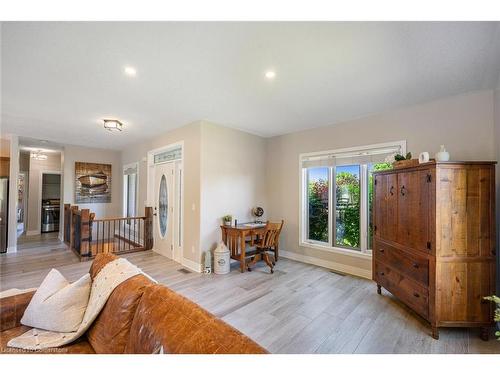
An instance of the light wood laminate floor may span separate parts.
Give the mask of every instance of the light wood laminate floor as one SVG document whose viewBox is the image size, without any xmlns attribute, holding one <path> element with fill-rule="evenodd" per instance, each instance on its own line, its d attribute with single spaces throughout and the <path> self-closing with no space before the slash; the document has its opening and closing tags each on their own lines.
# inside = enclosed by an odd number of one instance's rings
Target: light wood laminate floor
<svg viewBox="0 0 500 375">
<path fill-rule="evenodd" d="M 500 353 L 500 342 L 493 340 L 493 331 L 489 342 L 480 341 L 477 329 L 441 329 L 439 341 L 429 337 L 430 329 L 426 323 L 385 291 L 382 296 L 377 295 L 375 284 L 371 281 L 350 276 L 342 276 L 323 268 L 280 258 L 273 275 L 263 264 L 256 267 L 254 271 L 241 274 L 234 263 L 231 273 L 227 275 L 205 275 L 179 272 L 181 265 L 152 251 L 125 255 L 125 257 L 163 284 L 196 302 L 211 312 L 249 336 L 273 353 Z M 69 280 L 75 280 L 89 270 L 90 262 L 80 262 L 74 254 L 58 241 L 55 234 L 23 238 L 17 253 L 0 255 L 0 289 L 37 287 L 51 268 L 58 268 Z"/>
</svg>

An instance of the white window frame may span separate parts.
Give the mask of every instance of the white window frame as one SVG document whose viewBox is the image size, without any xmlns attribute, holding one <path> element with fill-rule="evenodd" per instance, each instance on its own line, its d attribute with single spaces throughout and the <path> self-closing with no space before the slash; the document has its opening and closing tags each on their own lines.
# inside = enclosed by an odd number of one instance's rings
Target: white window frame
<svg viewBox="0 0 500 375">
<path fill-rule="evenodd" d="M 123 195 L 123 203 L 122 207 L 123 211 L 123 217 L 127 217 L 128 194 L 127 193 L 128 188 L 125 182 L 124 173 L 127 169 L 131 168 L 135 168 L 137 172 L 136 173 L 135 196 L 135 210 L 136 216 L 141 216 L 138 215 L 139 189 L 139 162 L 134 162 L 124 165 L 123 164 L 122 173 Z"/>
<path fill-rule="evenodd" d="M 303 168 L 303 161 L 309 158 L 329 155 L 334 156 L 340 154 L 363 152 L 370 152 L 370 150 L 393 147 L 400 147 L 401 153 L 406 155 L 406 140 L 397 141 L 345 148 L 318 152 L 302 153 L 299 156 L 299 182 L 300 186 L 299 201 L 299 246 L 363 258 L 371 258 L 371 249 L 367 249 L 368 239 L 368 190 L 365 188 L 361 188 L 360 205 L 360 250 L 353 249 L 337 246 L 333 246 L 333 214 L 335 197 L 334 172 L 335 167 L 329 167 L 329 176 L 328 180 L 329 186 L 329 217 L 328 221 L 329 235 L 329 239 L 328 243 L 308 239 L 308 225 L 307 182 L 307 168 Z M 360 187 L 367 183 L 368 175 L 368 169 L 366 164 L 360 164 Z"/>
</svg>

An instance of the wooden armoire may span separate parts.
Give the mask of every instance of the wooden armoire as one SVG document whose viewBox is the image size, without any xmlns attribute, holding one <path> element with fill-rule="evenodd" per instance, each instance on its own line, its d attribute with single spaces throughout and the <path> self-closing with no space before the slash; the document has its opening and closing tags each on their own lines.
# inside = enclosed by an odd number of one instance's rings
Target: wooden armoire
<svg viewBox="0 0 500 375">
<path fill-rule="evenodd" d="M 373 279 L 377 284 L 377 290 L 380 295 L 382 286 L 432 325 L 432 337 L 439 339 L 439 327 L 481 327 L 481 337 L 487 340 L 489 328 L 493 322 L 493 305 L 482 298 L 494 293 L 495 285 L 496 250 L 495 225 L 495 162 L 429 162 L 412 167 L 375 172 L 374 177 L 373 221 L 374 244 L 373 249 Z"/>
</svg>

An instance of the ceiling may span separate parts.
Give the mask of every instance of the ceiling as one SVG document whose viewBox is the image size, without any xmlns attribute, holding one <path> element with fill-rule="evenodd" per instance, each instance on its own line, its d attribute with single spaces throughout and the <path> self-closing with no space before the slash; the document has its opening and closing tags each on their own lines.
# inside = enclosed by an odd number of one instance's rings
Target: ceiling
<svg viewBox="0 0 500 375">
<path fill-rule="evenodd" d="M 63 150 L 64 146 L 50 141 L 39 139 L 34 139 L 27 137 L 20 136 L 19 139 L 19 148 L 21 151 L 30 152 L 39 151 L 43 153 L 59 153 Z"/>
<path fill-rule="evenodd" d="M 498 22 L 267 22 L 244 23 L 236 22 L 3 22 L 2 27 L 2 131 L 56 142 L 119 149 L 197 120 L 206 120 L 267 137 L 315 127 L 330 125 L 374 113 L 474 90 L 495 88 L 500 72 L 500 28 Z M 102 118 L 118 118 L 124 123 L 124 131 L 118 134 L 103 130 Z M 133 66 L 137 71 L 135 78 L 124 74 L 124 66 Z M 269 69 L 276 72 L 275 80 L 269 80 L 264 76 Z"/>
</svg>

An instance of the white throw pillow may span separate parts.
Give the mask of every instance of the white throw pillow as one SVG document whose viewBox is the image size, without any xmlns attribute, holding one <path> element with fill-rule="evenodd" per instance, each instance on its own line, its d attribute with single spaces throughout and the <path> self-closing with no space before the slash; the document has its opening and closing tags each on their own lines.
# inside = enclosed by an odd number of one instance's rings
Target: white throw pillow
<svg viewBox="0 0 500 375">
<path fill-rule="evenodd" d="M 72 332 L 77 330 L 81 323 L 89 300 L 91 285 L 90 273 L 85 275 L 75 282 L 70 284 L 62 274 L 55 269 L 52 269 L 37 290 L 24 313 L 21 322 L 24 325 L 41 329 L 59 332 Z"/>
</svg>

